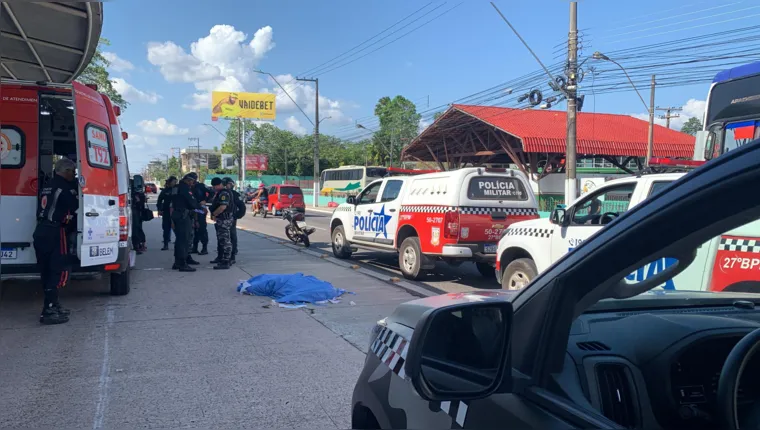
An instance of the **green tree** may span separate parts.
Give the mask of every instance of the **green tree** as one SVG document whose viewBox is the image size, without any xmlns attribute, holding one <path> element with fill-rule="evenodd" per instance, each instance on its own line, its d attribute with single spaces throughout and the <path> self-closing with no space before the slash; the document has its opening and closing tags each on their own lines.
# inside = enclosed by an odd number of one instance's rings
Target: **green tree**
<svg viewBox="0 0 760 430">
<path fill-rule="evenodd" d="M 171 157 L 168 161 L 167 166 L 167 170 L 168 176 L 175 176 L 176 178 L 181 179 L 181 172 L 179 159 L 176 157 Z"/>
<path fill-rule="evenodd" d="M 702 122 L 696 117 L 690 117 L 684 124 L 681 129 L 681 132 L 689 134 L 694 135 L 703 128 Z"/>
<path fill-rule="evenodd" d="M 376 105 L 374 113 L 379 119 L 380 127 L 373 137 L 373 147 L 372 154 L 374 159 L 379 161 L 386 165 L 392 164 L 393 159 L 398 164 L 401 150 L 417 135 L 421 115 L 417 113 L 415 104 L 404 97 L 399 95 L 392 99 L 386 96 L 380 99 Z"/>
<path fill-rule="evenodd" d="M 439 117 L 443 115 L 445 111 L 439 111 L 434 114 L 433 119 L 434 121 L 438 119 Z"/>
<path fill-rule="evenodd" d="M 76 80 L 77 81 L 84 84 L 96 84 L 99 91 L 107 95 L 113 103 L 119 106 L 124 110 L 128 107 L 129 103 L 116 91 L 110 78 L 110 75 L 107 69 L 111 64 L 102 54 L 101 46 L 109 46 L 111 42 L 107 39 L 101 37 L 96 51 L 89 64 Z"/>
</svg>

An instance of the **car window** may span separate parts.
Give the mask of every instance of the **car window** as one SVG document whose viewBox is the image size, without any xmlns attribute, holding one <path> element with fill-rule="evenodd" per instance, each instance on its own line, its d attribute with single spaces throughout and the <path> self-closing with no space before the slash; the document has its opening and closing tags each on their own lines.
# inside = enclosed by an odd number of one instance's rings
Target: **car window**
<svg viewBox="0 0 760 430">
<path fill-rule="evenodd" d="M 269 194 L 277 194 L 277 187 L 271 187 L 269 191 Z"/>
<path fill-rule="evenodd" d="M 469 182 L 467 195 L 468 199 L 477 200 L 498 200 L 523 201 L 528 199 L 528 194 L 522 182 L 519 178 L 499 176 L 474 176 Z"/>
<path fill-rule="evenodd" d="M 381 198 L 381 202 L 389 202 L 394 200 L 398 197 L 404 181 L 398 180 L 388 180 L 383 190 Z"/>
<path fill-rule="evenodd" d="M 375 203 L 379 192 L 380 187 L 382 184 L 382 182 L 375 182 L 367 187 L 358 197 L 356 201 L 358 205 L 359 204 L 364 204 Z"/>
<path fill-rule="evenodd" d="M 657 181 L 652 184 L 648 197 L 653 195 L 657 193 L 672 183 L 672 181 Z"/>
<path fill-rule="evenodd" d="M 280 187 L 280 193 L 287 196 L 292 194 L 293 195 L 302 195 L 302 191 L 300 187 L 294 186 L 284 186 Z"/>
<path fill-rule="evenodd" d="M 573 225 L 605 225 L 628 210 L 636 183 L 621 184 L 623 185 L 609 187 L 602 190 L 589 196 L 584 200 L 575 205 L 573 214 L 571 219 Z"/>
</svg>

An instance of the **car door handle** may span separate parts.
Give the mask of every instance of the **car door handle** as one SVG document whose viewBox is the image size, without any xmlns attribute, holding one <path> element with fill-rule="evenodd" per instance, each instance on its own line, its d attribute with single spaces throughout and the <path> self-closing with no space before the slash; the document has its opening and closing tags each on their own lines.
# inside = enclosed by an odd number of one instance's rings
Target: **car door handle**
<svg viewBox="0 0 760 430">
<path fill-rule="evenodd" d="M 373 213 L 373 210 L 370 209 L 366 211 L 369 213 Z"/>
<path fill-rule="evenodd" d="M 397 210 L 395 209 L 389 209 L 390 212 L 394 212 Z"/>
<path fill-rule="evenodd" d="M 99 216 L 99 213 L 95 212 L 87 212 L 85 215 L 88 217 L 95 217 Z"/>
</svg>

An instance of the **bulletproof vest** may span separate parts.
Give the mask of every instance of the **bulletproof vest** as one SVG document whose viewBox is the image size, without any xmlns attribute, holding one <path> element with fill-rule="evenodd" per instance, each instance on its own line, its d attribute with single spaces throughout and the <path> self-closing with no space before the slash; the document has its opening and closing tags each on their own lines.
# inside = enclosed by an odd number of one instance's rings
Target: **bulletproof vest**
<svg viewBox="0 0 760 430">
<path fill-rule="evenodd" d="M 233 216 L 235 209 L 235 203 L 234 198 L 231 192 L 227 190 L 221 190 L 214 195 L 214 200 L 212 206 L 212 212 L 214 211 L 223 203 L 227 205 L 225 211 L 218 215 L 223 218 L 229 218 Z M 222 203 L 221 197 L 226 195 L 226 201 Z"/>
<path fill-rule="evenodd" d="M 67 215 L 72 215 L 76 211 L 76 207 L 64 207 L 61 203 L 65 201 L 72 201 L 71 196 L 63 195 L 66 193 L 73 195 L 75 200 L 77 191 L 75 187 L 69 184 L 62 178 L 56 175 L 53 179 L 47 182 L 41 191 L 40 198 L 38 203 L 37 218 L 54 224 L 61 224 L 65 223 Z"/>
</svg>

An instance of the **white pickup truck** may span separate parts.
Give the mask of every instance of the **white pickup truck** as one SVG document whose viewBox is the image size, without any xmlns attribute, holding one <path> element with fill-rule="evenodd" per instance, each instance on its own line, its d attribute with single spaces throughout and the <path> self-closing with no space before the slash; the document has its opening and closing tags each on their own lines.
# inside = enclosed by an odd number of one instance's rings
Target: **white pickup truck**
<svg viewBox="0 0 760 430">
<path fill-rule="evenodd" d="M 531 280 L 610 222 L 638 204 L 681 177 L 685 173 L 669 173 L 626 177 L 607 182 L 580 197 L 565 208 L 554 209 L 550 217 L 514 223 L 504 231 L 497 250 L 496 273 L 502 288 L 513 290 L 524 288 Z M 753 222 L 716 238 L 700 247 L 696 260 L 683 272 L 661 287 L 667 289 L 756 292 L 760 290 L 760 277 L 755 274 L 760 267 L 760 222 Z M 628 276 L 629 281 L 637 282 L 654 275 L 673 263 L 667 259 L 653 262 Z"/>
</svg>

